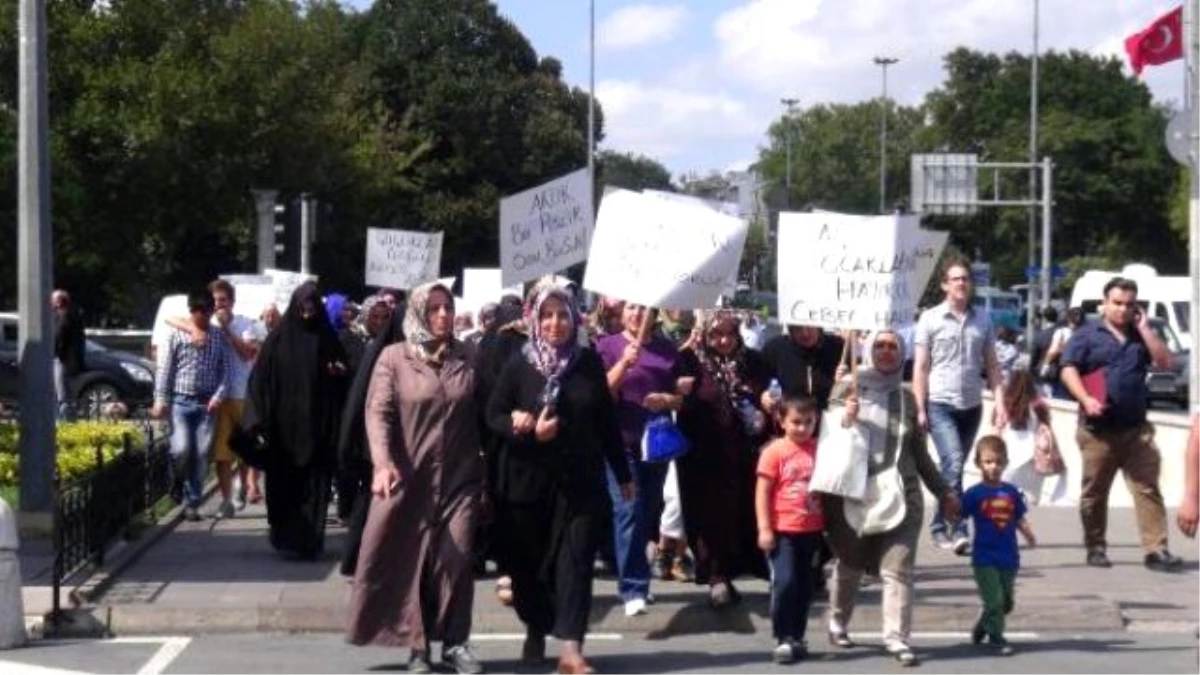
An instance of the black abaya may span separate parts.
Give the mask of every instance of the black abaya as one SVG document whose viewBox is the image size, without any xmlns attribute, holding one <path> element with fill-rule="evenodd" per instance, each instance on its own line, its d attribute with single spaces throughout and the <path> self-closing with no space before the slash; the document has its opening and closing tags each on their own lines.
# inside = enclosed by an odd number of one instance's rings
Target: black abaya
<svg viewBox="0 0 1200 675">
<path fill-rule="evenodd" d="M 257 358 L 250 382 L 250 396 L 255 410 L 259 414 L 269 450 L 269 458 L 266 472 L 268 520 L 271 528 L 271 544 L 279 552 L 305 558 L 315 558 L 323 549 L 325 521 L 338 427 L 345 393 L 346 355 L 321 305 L 315 284 L 309 282 L 296 289 L 279 328 L 268 336 Z M 309 310 L 307 319 L 303 317 L 305 307 Z"/>
</svg>

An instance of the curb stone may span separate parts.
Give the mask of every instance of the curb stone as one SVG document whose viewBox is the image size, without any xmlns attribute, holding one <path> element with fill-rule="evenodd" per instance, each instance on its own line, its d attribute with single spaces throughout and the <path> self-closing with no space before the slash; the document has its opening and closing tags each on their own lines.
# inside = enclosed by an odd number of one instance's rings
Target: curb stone
<svg viewBox="0 0 1200 675">
<path fill-rule="evenodd" d="M 108 637 L 107 622 L 100 624 L 90 621 L 83 627 L 71 625 L 86 615 L 94 619 L 93 612 L 88 611 L 120 575 L 140 558 L 143 554 L 176 528 L 182 520 L 185 507 L 181 504 L 174 507 L 163 516 L 161 520 L 148 527 L 140 536 L 132 540 L 119 539 L 105 554 L 106 562 L 102 568 L 96 569 L 66 594 L 71 607 L 63 609 L 63 621 L 56 621 L 50 612 L 41 617 L 34 617 L 35 625 L 40 625 L 39 639 L 46 636 L 65 637 Z M 211 480 L 206 484 L 202 500 L 207 501 L 217 490 L 216 480 Z"/>
</svg>

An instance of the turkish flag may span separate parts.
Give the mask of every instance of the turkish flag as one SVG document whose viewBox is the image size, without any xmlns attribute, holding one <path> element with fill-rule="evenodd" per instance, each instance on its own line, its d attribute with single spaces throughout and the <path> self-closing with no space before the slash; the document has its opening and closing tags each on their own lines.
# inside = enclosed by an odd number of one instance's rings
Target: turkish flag
<svg viewBox="0 0 1200 675">
<path fill-rule="evenodd" d="M 1184 57 L 1184 44 L 1182 26 L 1182 5 L 1159 18 L 1145 29 L 1126 38 L 1125 47 L 1133 72 L 1139 76 L 1146 65 L 1161 65 Z"/>
</svg>

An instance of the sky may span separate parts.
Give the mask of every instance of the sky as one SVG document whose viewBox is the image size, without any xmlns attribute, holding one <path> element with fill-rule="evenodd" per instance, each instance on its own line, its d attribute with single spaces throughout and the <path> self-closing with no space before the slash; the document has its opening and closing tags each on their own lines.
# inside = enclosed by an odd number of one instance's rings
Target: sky
<svg viewBox="0 0 1200 675">
<path fill-rule="evenodd" d="M 888 69 L 888 95 L 900 103 L 914 106 L 943 81 L 942 56 L 959 46 L 996 53 L 1032 52 L 1034 0 L 596 0 L 596 93 L 606 115 L 606 137 L 600 148 L 641 153 L 663 162 L 674 174 L 743 168 L 757 158 L 770 123 L 782 113 L 781 98 L 796 97 L 801 108 L 821 103 L 857 103 L 881 95 L 883 70 L 872 62 L 876 56 L 900 59 Z M 1179 5 L 1177 0 L 1040 0 L 1040 50 L 1076 50 L 1123 58 L 1123 39 Z M 499 11 L 517 25 L 539 53 L 561 59 L 568 83 L 587 89 L 589 82 L 589 0 L 496 0 Z M 1142 77 L 1158 101 L 1181 101 L 1184 70 L 1179 61 L 1145 70 Z"/>
</svg>

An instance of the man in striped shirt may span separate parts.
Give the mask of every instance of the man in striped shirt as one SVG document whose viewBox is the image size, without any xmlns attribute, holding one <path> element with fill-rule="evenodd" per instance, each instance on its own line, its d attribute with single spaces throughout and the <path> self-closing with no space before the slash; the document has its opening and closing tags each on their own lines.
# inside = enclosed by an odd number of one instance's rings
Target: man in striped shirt
<svg viewBox="0 0 1200 675">
<path fill-rule="evenodd" d="M 190 294 L 188 302 L 190 319 L 195 329 L 195 336 L 181 331 L 172 332 L 164 349 L 159 352 L 152 418 L 163 419 L 170 410 L 172 422 L 171 455 L 175 481 L 182 481 L 185 506 L 185 518 L 192 521 L 200 520 L 199 507 L 208 466 L 208 459 L 213 437 L 215 414 L 226 395 L 234 367 L 234 352 L 222 331 L 211 325 L 212 299 L 208 292 Z"/>
</svg>

